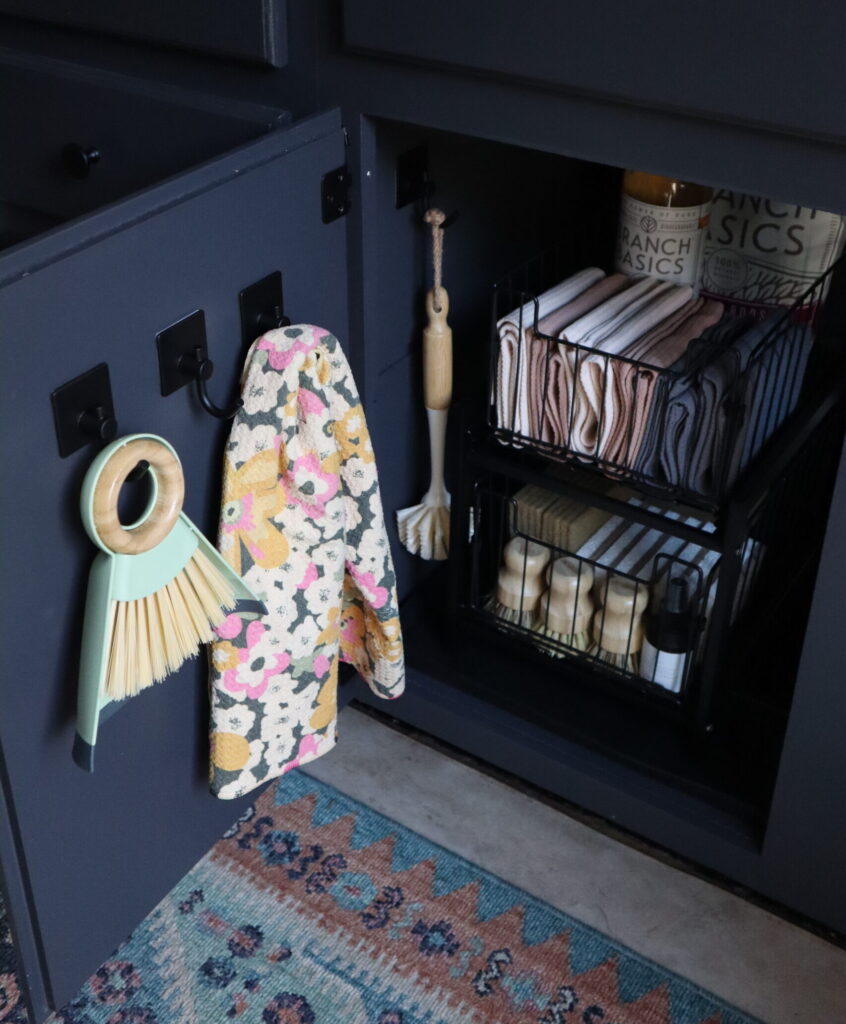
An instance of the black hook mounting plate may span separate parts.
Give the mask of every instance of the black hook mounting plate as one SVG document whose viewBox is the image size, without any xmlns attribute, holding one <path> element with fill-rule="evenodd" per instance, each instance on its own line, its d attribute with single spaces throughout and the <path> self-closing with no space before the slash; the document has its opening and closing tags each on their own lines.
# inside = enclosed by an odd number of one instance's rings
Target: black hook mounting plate
<svg viewBox="0 0 846 1024">
<path fill-rule="evenodd" d="M 96 441 L 109 441 L 116 436 L 117 426 L 107 363 L 103 362 L 54 390 L 51 395 L 51 400 L 60 456 L 65 458 L 82 447 Z"/>
<path fill-rule="evenodd" d="M 161 396 L 168 396 L 191 382 L 195 379 L 194 375 L 185 369 L 185 363 L 180 364 L 183 358 L 207 359 L 208 354 L 204 311 L 199 309 L 157 333 L 156 340 L 158 354 Z"/>
<path fill-rule="evenodd" d="M 425 142 L 399 155 L 396 162 L 395 207 L 399 209 L 418 200 L 427 200 L 435 191 L 434 183 L 430 182 L 428 167 L 428 148 Z"/>
<path fill-rule="evenodd" d="M 290 320 L 284 316 L 284 309 L 282 275 L 280 271 L 275 271 L 239 292 L 239 304 L 243 346 L 245 352 L 256 339 L 269 330 L 290 324 Z"/>
</svg>

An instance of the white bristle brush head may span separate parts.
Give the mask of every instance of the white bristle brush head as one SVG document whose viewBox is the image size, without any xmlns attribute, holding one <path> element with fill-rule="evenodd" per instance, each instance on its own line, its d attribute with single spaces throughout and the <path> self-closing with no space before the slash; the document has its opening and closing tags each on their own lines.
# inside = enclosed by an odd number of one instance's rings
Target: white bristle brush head
<svg viewBox="0 0 846 1024">
<path fill-rule="evenodd" d="M 443 505 L 422 504 L 398 511 L 396 516 L 399 537 L 402 544 L 410 553 L 421 556 L 424 560 L 446 560 L 449 554 L 450 507 L 448 502 Z"/>
<path fill-rule="evenodd" d="M 179 669 L 184 662 L 196 656 L 199 646 L 212 640 L 215 628 L 221 624 L 236 603 L 234 587 L 201 549 L 198 547 L 180 574 L 155 593 L 134 601 L 114 601 L 113 622 L 105 692 L 111 699 L 120 700 L 135 694 Z"/>
</svg>

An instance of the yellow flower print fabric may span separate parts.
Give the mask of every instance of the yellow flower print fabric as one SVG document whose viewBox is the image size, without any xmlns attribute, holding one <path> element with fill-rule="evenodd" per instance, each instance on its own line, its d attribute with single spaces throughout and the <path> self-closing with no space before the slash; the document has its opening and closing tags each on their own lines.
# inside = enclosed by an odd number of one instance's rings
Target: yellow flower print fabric
<svg viewBox="0 0 846 1024">
<path fill-rule="evenodd" d="M 226 617 L 211 648 L 211 790 L 219 798 L 234 798 L 330 750 L 335 743 L 338 660 L 350 662 L 378 695 L 395 699 L 404 689 L 403 651 L 393 567 L 385 529 L 374 456 L 362 408 L 348 364 L 336 338 L 320 328 L 301 324 L 268 332 L 251 346 L 242 381 L 243 407 L 235 418 L 226 449 L 218 547 L 229 563 L 264 600 L 268 614 L 238 611 Z"/>
</svg>

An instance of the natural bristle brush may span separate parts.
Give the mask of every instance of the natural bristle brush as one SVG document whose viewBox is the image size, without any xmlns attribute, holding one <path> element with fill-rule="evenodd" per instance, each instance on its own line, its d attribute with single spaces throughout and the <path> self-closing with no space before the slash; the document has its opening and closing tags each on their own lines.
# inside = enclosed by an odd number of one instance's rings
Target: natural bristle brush
<svg viewBox="0 0 846 1024">
<path fill-rule="evenodd" d="M 488 598 L 485 609 L 500 619 L 528 628 L 534 628 L 537 611 L 546 588 L 544 571 L 550 559 L 549 549 L 517 535 L 508 542 L 503 550 L 503 564 L 499 572 L 495 593 Z"/>
<path fill-rule="evenodd" d="M 596 646 L 595 654 L 597 658 L 633 674 L 637 674 L 639 657 L 644 637 L 644 614 L 649 598 L 649 590 L 645 583 L 617 575 L 611 575 L 600 587 L 603 604 L 597 608 L 593 618 L 592 633 Z"/>
<path fill-rule="evenodd" d="M 434 287 L 426 295 L 427 324 L 423 333 L 424 397 L 428 420 L 431 472 L 430 485 L 420 504 L 397 511 L 397 524 L 400 541 L 407 550 L 427 560 L 444 560 L 448 557 L 449 543 L 450 497 L 445 485 L 444 462 L 448 413 L 452 395 L 452 333 L 446 320 L 449 309 L 448 295 L 441 282 L 444 213 L 439 210 L 428 210 L 424 220 L 433 227 Z"/>
<path fill-rule="evenodd" d="M 591 566 L 574 557 L 561 557 L 554 560 L 548 570 L 549 589 L 539 604 L 534 627 L 539 634 L 558 645 L 582 652 L 588 652 L 593 646 L 590 624 L 594 609 L 591 592 L 594 582 L 594 572 Z M 543 650 L 556 657 L 563 657 L 566 652 L 551 645 L 540 644 Z"/>
<path fill-rule="evenodd" d="M 162 438 L 147 433 L 120 438 L 109 445 L 93 461 L 86 474 L 81 495 L 81 516 L 88 536 L 100 548 L 90 572 L 84 622 L 74 760 L 83 768 L 92 772 L 94 747 L 102 709 L 109 703 L 129 697 L 165 678 L 197 653 L 199 645 L 212 640 L 216 629 L 238 601 L 249 601 L 263 610 L 264 606 L 182 511 L 185 479 L 175 450 Z M 125 481 L 139 463 L 146 464 L 152 487 L 147 507 L 138 521 L 125 527 L 118 516 L 118 498 Z"/>
</svg>

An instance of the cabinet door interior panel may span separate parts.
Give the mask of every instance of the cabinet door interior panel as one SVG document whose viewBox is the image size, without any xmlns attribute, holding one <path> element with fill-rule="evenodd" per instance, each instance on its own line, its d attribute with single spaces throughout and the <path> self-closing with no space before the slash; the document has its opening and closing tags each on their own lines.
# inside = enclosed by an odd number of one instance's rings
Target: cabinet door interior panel
<svg viewBox="0 0 846 1024">
<path fill-rule="evenodd" d="M 454 5 L 444 0 L 391 6 L 379 0 L 344 0 L 345 43 L 354 49 L 446 65 L 454 65 L 525 81 L 698 115 L 717 116 L 799 132 L 843 138 L 846 133 L 842 117 L 844 20 L 841 6 L 814 0 L 800 11 L 787 0 L 775 0 L 766 6 L 737 4 L 727 0 L 697 5 L 661 0 L 646 7 L 617 0 L 588 4 L 566 4 L 550 0 L 519 6 L 504 0 L 470 0 Z M 801 31 L 797 37 L 797 17 L 801 17 Z"/>
<path fill-rule="evenodd" d="M 183 0 L 178 4 L 149 3 L 144 0 L 124 0 L 119 5 L 106 0 L 87 0 L 71 5 L 61 0 L 1 0 L 0 12 L 69 27 L 97 31 L 129 39 L 138 39 L 199 52 L 208 52 L 279 67 L 287 63 L 286 0 L 241 0 L 236 4 L 223 0 Z"/>
<path fill-rule="evenodd" d="M 87 575 L 95 550 L 83 532 L 78 511 L 80 483 L 95 449 L 59 458 L 50 407 L 51 390 L 101 361 L 108 362 L 120 434 L 148 431 L 167 437 L 182 457 L 186 480 L 185 513 L 213 537 L 220 500 L 220 464 L 227 427 L 201 410 L 191 389 L 160 396 L 155 334 L 198 307 L 205 311 L 209 352 L 217 368 L 208 388 L 221 405 L 232 398 L 243 359 L 238 291 L 277 269 L 284 275 L 285 312 L 293 319 L 317 322 L 345 338 L 347 329 L 346 222 L 321 223 L 320 178 L 344 161 L 344 141 L 337 112 L 262 139 L 225 158 L 9 253 L 0 263 L 0 320 L 3 324 L 2 376 L 10 384 L 0 410 L 6 477 L 0 516 L 3 549 L 2 642 L 7 652 L 0 736 L 37 929 L 54 1003 L 60 1006 L 239 814 L 239 802 L 217 801 L 207 793 L 208 701 L 204 655 L 133 700 L 100 727 L 95 774 L 86 775 L 71 761 L 80 641 Z"/>
</svg>

